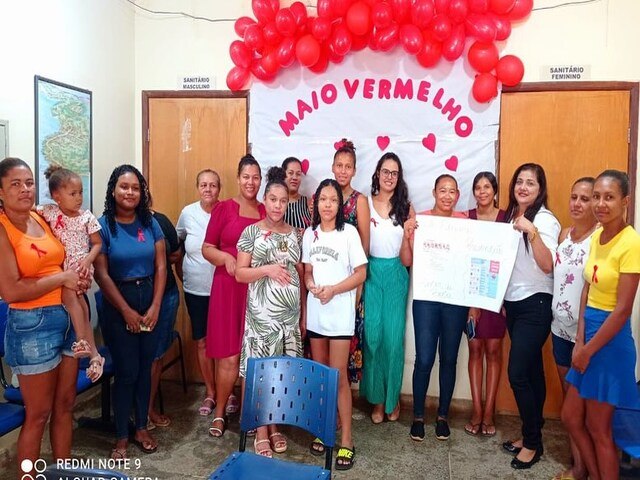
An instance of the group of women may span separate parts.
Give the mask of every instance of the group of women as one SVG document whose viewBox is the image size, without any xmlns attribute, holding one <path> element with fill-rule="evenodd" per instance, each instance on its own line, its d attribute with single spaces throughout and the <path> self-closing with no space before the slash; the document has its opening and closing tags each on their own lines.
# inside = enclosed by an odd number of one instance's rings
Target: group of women
<svg viewBox="0 0 640 480">
<path fill-rule="evenodd" d="M 301 162 L 291 156 L 269 172 L 262 202 L 257 199 L 262 179 L 260 164 L 249 154 L 238 163 L 238 196 L 219 202 L 220 178 L 213 170 L 203 170 L 196 179 L 200 200 L 184 208 L 177 225 L 177 237 L 183 244 L 183 260 L 177 263 L 206 390 L 199 414 L 214 415 L 208 433 L 220 438 L 227 428 L 227 415 L 239 408 L 233 390 L 237 378 L 245 376 L 247 358 L 303 354 L 307 338 L 312 358 L 339 370 L 338 410 L 342 436 L 335 466 L 341 471 L 353 467 L 356 451 L 351 430 L 351 381 L 360 380 L 360 392 L 372 405 L 371 422 L 397 421 L 404 363 L 404 329 L 415 228 L 419 228 L 398 155 L 386 152 L 375 165 L 369 198 L 350 186 L 357 170 L 354 144 L 343 139 L 334 155 L 332 168 L 335 178 L 322 181 L 310 200 L 298 193 L 302 178 Z M 517 168 L 510 183 L 508 209 L 500 210 L 496 203 L 497 183 L 494 174 L 481 171 L 472 182 L 477 207 L 465 213 L 454 210 L 460 194 L 455 177 L 441 174 L 433 185 L 434 207 L 420 214 L 511 223 L 521 236 L 502 314 L 437 302 L 413 300 L 416 359 L 413 374 L 413 418 L 409 436 L 418 442 L 425 438 L 425 398 L 435 357 L 439 353 L 439 401 L 434 433 L 439 440 L 449 439 L 448 414 L 456 379 L 456 365 L 461 338 L 469 322 L 474 325 L 468 365 L 474 408 L 464 432 L 473 435 L 495 436 L 494 407 L 501 366 L 501 339 L 508 330 L 511 340 L 508 373 L 522 422 L 522 438 L 504 443 L 502 448 L 515 455 L 510 464 L 517 469 L 531 468 L 542 456 L 543 407 L 546 393 L 541 349 L 551 331 L 554 355 L 566 393 L 562 416 L 572 441 L 573 465 L 555 478 L 617 478 L 617 458 L 610 428 L 615 406 L 639 406 L 634 374 L 635 354 L 629 318 L 640 275 L 640 236 L 625 222 L 630 186 L 625 173 L 607 170 L 595 178 L 580 178 L 572 188 L 569 207 L 573 224 L 563 230 L 547 205 L 547 184 L 544 169 L 533 163 Z M 4 211 L 0 216 L 0 295 L 11 304 L 7 332 L 7 360 L 19 377 L 28 413 L 18 444 L 19 458 L 37 458 L 44 425 L 51 416 L 54 457 L 69 457 L 71 442 L 71 414 L 75 390 L 69 379 L 77 367 L 68 353 L 73 337 L 60 295 L 63 286 L 82 295 L 91 281 L 85 270 L 61 270 L 64 251 L 47 226 L 32 210 L 35 190 L 31 169 L 17 158 L 0 161 L 0 197 Z M 133 166 L 120 166 L 111 175 L 100 225 L 101 250 L 95 261 L 96 277 L 105 299 L 100 324 L 115 365 L 114 409 L 118 441 L 111 455 L 119 459 L 127 455 L 129 412 L 135 411 L 134 443 L 149 454 L 158 448 L 147 427 L 168 425 L 168 419 L 153 410 L 152 373 L 162 352 L 161 312 L 171 310 L 167 274 L 179 248 L 169 241 L 152 209 L 146 181 Z M 254 444 L 257 453 L 268 457 L 287 450 L 287 439 L 274 424 L 256 430 Z M 312 455 L 325 453 L 319 438 L 309 445 Z M 485 399 L 482 394 L 484 356 L 487 364 Z M 19 347 L 34 341 L 35 349 Z"/>
</svg>

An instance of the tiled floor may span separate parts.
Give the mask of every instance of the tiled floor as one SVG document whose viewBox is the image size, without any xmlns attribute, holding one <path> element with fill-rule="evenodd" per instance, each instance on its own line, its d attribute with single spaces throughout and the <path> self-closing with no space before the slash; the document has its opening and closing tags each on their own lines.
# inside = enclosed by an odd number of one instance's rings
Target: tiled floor
<svg viewBox="0 0 640 480">
<path fill-rule="evenodd" d="M 511 456 L 502 452 L 500 446 L 503 441 L 517 436 L 519 421 L 516 417 L 501 416 L 497 418 L 497 435 L 492 438 L 473 437 L 464 433 L 463 427 L 467 419 L 466 413 L 452 413 L 451 423 L 452 433 L 448 442 L 436 441 L 432 425 L 427 425 L 427 436 L 424 442 L 418 443 L 411 440 L 408 435 L 411 416 L 408 410 L 403 411 L 399 422 L 373 425 L 368 417 L 369 409 L 364 402 L 356 401 L 354 408 L 354 437 L 357 448 L 357 459 L 354 468 L 347 472 L 335 472 L 333 478 L 340 480 L 415 479 L 550 479 L 569 462 L 568 442 L 560 422 L 551 420 L 546 423 L 544 432 L 545 454 L 540 462 L 528 471 L 514 471 L 509 464 Z M 229 429 L 221 439 L 214 439 L 207 434 L 211 417 L 198 417 L 197 410 L 204 391 L 202 386 L 190 386 L 187 395 L 183 394 L 179 385 L 165 382 L 163 386 L 167 412 L 173 419 L 171 427 L 154 430 L 160 446 L 157 453 L 145 455 L 131 445 L 129 452 L 131 464 L 127 474 L 131 477 L 148 477 L 159 480 L 205 479 L 238 444 L 238 418 L 231 417 Z M 73 453 L 77 458 L 93 459 L 94 464 L 108 456 L 113 442 L 111 435 L 79 427 L 75 432 Z M 310 435 L 284 426 L 289 438 L 289 451 L 278 457 L 310 463 L 323 461 L 308 454 Z M 75 416 L 99 415 L 99 398 L 95 397 L 78 408 Z M 1 478 L 18 478 L 14 460 L 9 467 L 2 469 Z M 49 446 L 44 445 L 43 458 L 50 458 Z M 430 410 L 430 419 L 435 414 Z"/>
</svg>

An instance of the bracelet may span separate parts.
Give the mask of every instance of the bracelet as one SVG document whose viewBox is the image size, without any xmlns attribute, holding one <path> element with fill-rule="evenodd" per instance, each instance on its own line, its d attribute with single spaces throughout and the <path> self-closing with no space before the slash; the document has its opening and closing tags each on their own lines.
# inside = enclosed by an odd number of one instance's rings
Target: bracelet
<svg viewBox="0 0 640 480">
<path fill-rule="evenodd" d="M 536 227 L 534 227 L 534 231 L 528 234 L 528 239 L 531 244 L 538 235 L 538 228 Z"/>
</svg>

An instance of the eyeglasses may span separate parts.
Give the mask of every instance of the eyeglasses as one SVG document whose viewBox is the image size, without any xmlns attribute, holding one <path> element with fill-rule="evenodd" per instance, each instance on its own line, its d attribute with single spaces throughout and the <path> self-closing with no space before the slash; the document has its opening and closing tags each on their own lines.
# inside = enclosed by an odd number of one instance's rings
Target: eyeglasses
<svg viewBox="0 0 640 480">
<path fill-rule="evenodd" d="M 380 172 L 381 176 L 388 177 L 390 177 L 396 179 L 398 178 L 399 171 L 397 170 L 391 171 L 387 169 L 381 169 Z"/>
</svg>

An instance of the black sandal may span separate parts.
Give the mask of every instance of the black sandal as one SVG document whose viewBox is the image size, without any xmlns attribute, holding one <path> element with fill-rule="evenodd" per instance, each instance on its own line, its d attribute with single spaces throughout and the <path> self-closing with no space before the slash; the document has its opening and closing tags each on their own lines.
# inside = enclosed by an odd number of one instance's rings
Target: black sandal
<svg viewBox="0 0 640 480">
<path fill-rule="evenodd" d="M 355 446 L 351 449 L 346 447 L 341 447 L 338 451 L 336 459 L 335 466 L 336 470 L 348 470 L 352 468 L 355 461 Z"/>
<path fill-rule="evenodd" d="M 312 441 L 312 442 L 309 447 L 310 453 L 315 456 L 319 456 L 324 455 L 325 451 L 325 446 L 321 439 L 317 437 Z"/>
</svg>

